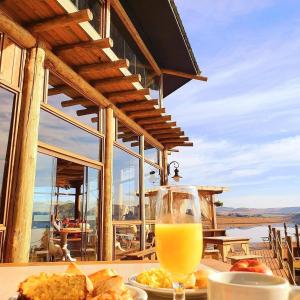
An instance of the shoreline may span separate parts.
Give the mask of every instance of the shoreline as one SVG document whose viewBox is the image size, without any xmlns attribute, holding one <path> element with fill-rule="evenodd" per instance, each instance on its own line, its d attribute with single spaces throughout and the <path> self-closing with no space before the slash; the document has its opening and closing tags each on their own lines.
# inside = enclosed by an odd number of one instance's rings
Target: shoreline
<svg viewBox="0 0 300 300">
<path fill-rule="evenodd" d="M 230 228 L 241 227 L 251 227 L 268 225 L 275 224 L 282 224 L 285 222 L 289 222 L 290 218 L 287 216 L 283 216 L 261 217 L 242 217 L 222 216 L 218 215 L 217 220 L 218 228 L 222 229 L 225 228 L 232 227 Z"/>
</svg>

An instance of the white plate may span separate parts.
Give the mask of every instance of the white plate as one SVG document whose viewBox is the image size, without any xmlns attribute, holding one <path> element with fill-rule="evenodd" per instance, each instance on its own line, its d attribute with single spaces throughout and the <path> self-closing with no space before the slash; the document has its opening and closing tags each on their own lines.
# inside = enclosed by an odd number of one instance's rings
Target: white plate
<svg viewBox="0 0 300 300">
<path fill-rule="evenodd" d="M 149 293 L 165 298 L 172 298 L 173 296 L 173 290 L 168 288 L 155 288 L 136 282 L 136 278 L 138 274 L 136 274 L 131 276 L 128 280 L 129 284 L 130 284 L 135 287 L 137 287 L 144 290 Z M 185 291 L 186 297 L 191 299 L 195 298 L 200 299 L 207 299 L 207 290 L 206 288 L 204 289 L 186 289 Z M 201 268 L 210 270 L 216 272 L 216 271 L 211 268 L 205 266 L 201 266 Z"/>
<path fill-rule="evenodd" d="M 129 285 L 126 284 L 125 286 L 129 289 L 130 292 L 133 297 L 134 300 L 147 300 L 148 298 L 147 293 L 143 290 L 137 287 L 136 287 Z M 7 300 L 16 300 L 18 299 L 18 295 L 11 297 Z"/>
</svg>

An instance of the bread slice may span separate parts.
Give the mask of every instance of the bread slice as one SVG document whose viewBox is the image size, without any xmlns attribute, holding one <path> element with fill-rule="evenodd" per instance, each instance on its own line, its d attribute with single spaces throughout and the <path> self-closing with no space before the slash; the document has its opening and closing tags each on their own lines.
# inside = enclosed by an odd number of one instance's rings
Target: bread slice
<svg viewBox="0 0 300 300">
<path fill-rule="evenodd" d="M 19 299 L 36 300 L 82 300 L 86 299 L 88 292 L 86 284 L 86 276 L 79 274 L 68 274 L 64 273 L 58 274 L 50 274 L 42 273 L 37 276 L 31 276 L 21 283 L 19 287 L 19 291 L 20 295 Z"/>
<path fill-rule="evenodd" d="M 113 270 L 111 269 L 103 269 L 89 275 L 88 276 L 94 286 L 98 284 L 97 283 L 110 278 L 111 277 L 112 277 L 118 274 Z"/>
<path fill-rule="evenodd" d="M 78 265 L 74 263 L 70 263 L 66 271 L 67 275 L 68 274 L 84 275 L 86 279 L 86 283 L 88 292 L 91 293 L 93 292 L 94 287 L 92 282 L 89 277 L 84 274 L 86 273 L 84 273 L 79 269 Z"/>
</svg>

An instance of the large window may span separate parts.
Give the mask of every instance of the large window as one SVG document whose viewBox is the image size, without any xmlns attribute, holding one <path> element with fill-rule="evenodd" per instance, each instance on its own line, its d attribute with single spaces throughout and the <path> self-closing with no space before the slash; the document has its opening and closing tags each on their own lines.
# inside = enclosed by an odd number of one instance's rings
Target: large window
<svg viewBox="0 0 300 300">
<path fill-rule="evenodd" d="M 4 183 L 7 178 L 7 172 L 9 160 L 10 148 L 9 146 L 12 127 L 13 113 L 14 104 L 15 100 L 15 94 L 1 87 L 0 88 L 0 224 L 3 223 L 3 216 L 5 203 L 4 194 L 6 185 Z"/>
<path fill-rule="evenodd" d="M 68 122 L 61 118 L 47 111 L 41 110 L 39 132 L 39 140 L 45 143 L 79 154 L 94 160 L 99 161 L 100 159 L 100 151 L 101 147 L 102 139 L 95 135 L 88 132 L 73 124 Z"/>
<path fill-rule="evenodd" d="M 132 131 L 126 126 L 120 122 L 118 120 L 117 122 L 117 136 L 116 138 L 117 142 L 125 146 L 131 150 L 137 153 L 140 153 L 140 138 L 137 134 Z"/>
<path fill-rule="evenodd" d="M 119 147 L 114 147 L 113 174 L 113 220 L 123 220 L 127 221 L 132 220 L 138 220 L 140 217 L 140 211 L 139 188 L 139 158 L 136 157 L 118 148 Z"/>
<path fill-rule="evenodd" d="M 63 159 L 58 158 L 40 153 L 38 153 L 35 187 L 32 229 L 31 244 L 31 261 L 40 260 L 42 256 L 50 258 L 54 260 L 61 260 L 64 253 L 63 244 L 64 238 L 68 250 L 72 256 L 80 260 L 93 260 L 97 259 L 98 250 L 99 222 L 99 181 L 100 174 L 99 170 L 95 169 Z M 64 236 L 61 230 L 71 230 L 71 232 Z"/>
</svg>

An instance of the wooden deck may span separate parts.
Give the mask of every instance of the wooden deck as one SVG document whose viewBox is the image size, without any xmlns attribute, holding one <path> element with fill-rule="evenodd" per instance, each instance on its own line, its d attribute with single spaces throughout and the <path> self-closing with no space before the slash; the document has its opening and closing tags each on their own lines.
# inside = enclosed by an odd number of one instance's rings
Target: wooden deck
<svg viewBox="0 0 300 300">
<path fill-rule="evenodd" d="M 272 250 L 269 249 L 269 244 L 267 243 L 261 243 L 254 245 L 250 245 L 250 254 L 258 255 L 262 256 L 262 258 L 258 260 L 261 261 L 271 268 L 273 274 L 284 278 L 288 279 L 288 271 L 286 267 L 284 265 L 284 269 L 280 269 L 279 264 L 277 258 L 273 258 L 273 254 Z M 238 250 L 233 253 L 229 256 L 233 256 L 242 255 L 243 253 L 244 252 Z"/>
</svg>

